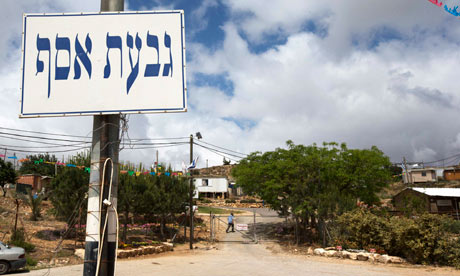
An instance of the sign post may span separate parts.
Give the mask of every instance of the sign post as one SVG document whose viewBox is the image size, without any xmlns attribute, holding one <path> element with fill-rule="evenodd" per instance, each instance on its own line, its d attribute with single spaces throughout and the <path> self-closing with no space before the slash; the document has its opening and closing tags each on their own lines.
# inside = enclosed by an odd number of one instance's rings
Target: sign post
<svg viewBox="0 0 460 276">
<path fill-rule="evenodd" d="M 184 14 L 182 10 L 165 11 L 123 12 L 125 0 L 101 0 L 101 12 L 60 14 L 24 14 L 23 23 L 23 35 L 22 76 L 20 118 L 33 118 L 55 116 L 71 116 L 94 115 L 91 155 L 91 165 L 89 189 L 84 268 L 83 276 L 104 275 L 114 275 L 117 233 L 115 211 L 102 202 L 106 199 L 116 209 L 118 180 L 120 118 L 122 114 L 186 112 L 187 108 L 185 69 L 185 45 Z M 104 228 L 106 217 L 108 222 Z"/>
</svg>

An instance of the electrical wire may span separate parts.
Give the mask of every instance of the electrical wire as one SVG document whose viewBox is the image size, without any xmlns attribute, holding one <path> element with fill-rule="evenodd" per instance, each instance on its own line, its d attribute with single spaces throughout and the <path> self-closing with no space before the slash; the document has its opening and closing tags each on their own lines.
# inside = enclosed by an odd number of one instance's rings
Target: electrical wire
<svg viewBox="0 0 460 276">
<path fill-rule="evenodd" d="M 104 163 L 103 169 L 102 180 L 100 190 L 100 206 L 99 210 L 100 214 L 99 218 L 101 218 L 102 212 L 102 204 L 104 203 L 107 207 L 111 206 L 115 211 L 116 219 L 117 223 L 116 236 L 115 259 L 114 264 L 114 274 L 115 276 L 116 264 L 117 260 L 118 240 L 119 225 L 118 222 L 118 213 L 111 203 L 112 197 L 112 190 L 113 172 L 114 164 L 111 158 L 107 158 Z M 100 232 L 100 239 L 99 243 L 97 260 L 96 271 L 96 276 L 99 276 L 99 271 L 101 259 L 102 252 L 104 243 L 103 242 L 105 236 L 105 232 L 107 227 L 109 213 L 107 210 L 106 214 L 102 234 L 102 236 Z M 108 195 L 108 199 L 103 199 L 103 195 L 105 179 L 105 172 L 107 163 L 110 159 L 111 165 L 111 175 L 110 179 Z"/>
<path fill-rule="evenodd" d="M 194 143 L 194 144 L 206 149 L 214 151 L 228 156 L 232 156 L 240 159 L 245 158 L 234 154 L 232 154 L 222 151 L 208 147 L 195 142 Z"/>
<path fill-rule="evenodd" d="M 81 147 L 73 149 L 61 150 L 47 151 L 41 150 L 43 151 L 24 150 L 11 148 L 1 148 L 0 146 L 0 149 L 14 152 L 31 153 L 59 153 L 76 151 L 84 149 L 90 149 L 89 145 L 85 147 Z"/>
<path fill-rule="evenodd" d="M 217 151 L 208 147 L 202 145 L 196 144 L 197 145 L 210 151 L 220 156 L 230 159 L 230 160 L 235 162 L 239 162 L 239 160 L 234 159 L 230 157 L 220 153 Z"/>
<path fill-rule="evenodd" d="M 0 129 L 15 131 L 20 132 L 31 133 L 47 135 L 59 136 L 77 138 L 92 138 L 87 136 L 83 136 L 64 134 L 60 134 L 43 132 L 27 130 L 16 129 L 12 128 L 0 127 Z"/>
<path fill-rule="evenodd" d="M 215 147 L 226 151 L 235 153 L 246 157 L 247 156 L 249 155 L 247 154 L 235 151 L 228 149 L 218 146 L 212 144 L 204 141 L 202 139 L 198 141 L 207 145 Z"/>
</svg>

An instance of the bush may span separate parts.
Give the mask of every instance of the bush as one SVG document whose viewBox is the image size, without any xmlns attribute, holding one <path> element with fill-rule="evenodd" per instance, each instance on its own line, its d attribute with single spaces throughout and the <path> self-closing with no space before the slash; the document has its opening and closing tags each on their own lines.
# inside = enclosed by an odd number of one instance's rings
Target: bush
<svg viewBox="0 0 460 276">
<path fill-rule="evenodd" d="M 227 199 L 226 198 L 225 203 L 235 203 L 237 202 L 233 199 Z"/>
<path fill-rule="evenodd" d="M 201 202 L 204 203 L 212 203 L 212 201 L 208 199 L 202 199 Z"/>
<path fill-rule="evenodd" d="M 26 264 L 28 267 L 32 267 L 37 265 L 38 262 L 36 262 L 38 261 L 29 256 L 26 256 Z"/>
<path fill-rule="evenodd" d="M 345 248 L 359 247 L 357 249 L 365 249 L 374 248 L 378 251 L 402 257 L 413 263 L 434 264 L 455 266 L 460 268 L 460 247 L 458 239 L 455 235 L 458 223 L 449 218 L 437 215 L 429 214 L 423 214 L 416 218 L 394 217 L 379 216 L 363 209 L 359 209 L 346 213 L 339 217 L 336 221 L 332 232 L 337 245 L 341 245 Z"/>
<path fill-rule="evenodd" d="M 32 244 L 25 241 L 25 233 L 23 228 L 20 228 L 15 231 L 13 231 L 13 233 L 10 239 L 9 244 L 15 245 L 15 246 L 24 248 L 26 252 L 31 252 L 35 249 L 35 245 Z"/>
</svg>

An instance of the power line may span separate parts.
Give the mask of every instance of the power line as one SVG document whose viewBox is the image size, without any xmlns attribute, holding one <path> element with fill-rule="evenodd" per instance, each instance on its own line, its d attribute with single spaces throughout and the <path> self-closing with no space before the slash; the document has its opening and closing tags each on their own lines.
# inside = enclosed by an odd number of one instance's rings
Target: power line
<svg viewBox="0 0 460 276">
<path fill-rule="evenodd" d="M 43 132 L 27 130 L 16 129 L 12 128 L 0 127 L 0 129 L 9 130 L 20 132 L 31 133 L 47 135 L 61 136 L 66 137 L 81 138 L 90 139 L 92 138 L 87 136 L 83 136 L 64 134 L 60 134 Z"/>
<path fill-rule="evenodd" d="M 243 153 L 235 151 L 228 149 L 218 146 L 214 145 L 210 143 L 208 143 L 202 140 L 200 140 L 200 142 L 210 146 L 212 146 L 226 151 L 231 152 L 244 156 L 248 156 L 248 154 Z"/>
<path fill-rule="evenodd" d="M 28 142 L 35 143 L 51 145 L 61 145 L 61 144 L 45 142 L 43 141 L 37 141 L 25 139 L 22 138 L 12 137 L 0 135 L 0 138 L 12 139 L 15 140 Z M 77 142 L 79 143 L 75 145 L 85 144 L 89 144 L 92 142 Z"/>
<path fill-rule="evenodd" d="M 47 151 L 45 150 L 41 151 L 25 150 L 10 148 L 0 148 L 0 149 L 5 150 L 7 150 L 11 152 L 15 152 L 30 153 L 59 153 L 76 151 L 84 149 L 90 149 L 89 145 L 85 147 L 82 147 L 73 149 L 63 150 Z"/>
<path fill-rule="evenodd" d="M 32 133 L 45 135 L 58 136 L 68 137 L 77 138 L 91 139 L 92 138 L 88 136 L 90 135 L 84 136 L 79 135 L 61 134 L 47 132 L 43 132 L 27 130 L 18 129 L 12 128 L 0 127 L 0 129 L 15 131 L 19 132 Z M 135 141 L 145 141 L 152 140 L 150 141 L 159 140 L 174 140 L 187 139 L 190 137 L 166 137 L 164 138 L 131 138 L 128 140 Z M 15 135 L 13 134 L 8 134 L 11 135 Z M 53 139 L 51 138 L 46 138 L 49 139 Z"/>
<path fill-rule="evenodd" d="M 214 153 L 223 157 L 225 157 L 233 161 L 237 162 L 239 161 L 228 156 L 233 156 L 240 159 L 242 158 L 237 156 L 231 155 L 230 155 L 221 151 L 216 150 L 209 147 L 205 146 L 195 143 L 193 144 L 195 144 Z"/>
<path fill-rule="evenodd" d="M 59 141 L 69 142 L 82 143 L 87 143 L 87 141 L 77 140 L 73 140 L 54 138 L 42 137 L 38 136 L 34 136 L 18 134 L 4 132 L 0 132 L 0 134 L 13 136 L 18 137 L 22 137 L 36 139 L 48 140 Z"/>
</svg>

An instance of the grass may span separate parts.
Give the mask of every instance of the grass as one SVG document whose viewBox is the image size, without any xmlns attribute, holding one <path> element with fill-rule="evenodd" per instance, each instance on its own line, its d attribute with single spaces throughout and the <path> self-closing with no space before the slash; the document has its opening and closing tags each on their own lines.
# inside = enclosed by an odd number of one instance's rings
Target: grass
<svg viewBox="0 0 460 276">
<path fill-rule="evenodd" d="M 239 213 L 243 213 L 241 211 L 224 209 L 211 207 L 207 206 L 199 206 L 198 208 L 198 212 L 201 213 L 205 213 L 209 214 L 211 212 L 214 214 L 227 214 L 231 213 L 231 212 L 235 214 Z"/>
</svg>

